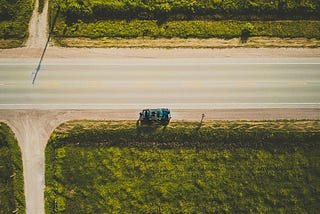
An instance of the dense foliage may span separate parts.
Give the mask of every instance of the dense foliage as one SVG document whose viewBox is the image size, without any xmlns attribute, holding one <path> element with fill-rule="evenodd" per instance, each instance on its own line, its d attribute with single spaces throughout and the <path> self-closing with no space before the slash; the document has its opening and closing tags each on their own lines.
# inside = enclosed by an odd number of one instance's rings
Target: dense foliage
<svg viewBox="0 0 320 214">
<path fill-rule="evenodd" d="M 167 38 L 179 37 L 182 38 L 210 38 L 214 37 L 225 38 L 231 38 L 240 37 L 249 24 L 252 26 L 250 36 L 261 36 L 294 38 L 295 37 L 320 38 L 320 21 L 254 21 L 250 22 L 242 21 L 169 21 L 159 26 L 156 21 L 149 20 L 117 21 L 101 21 L 90 23 L 78 22 L 69 26 L 60 19 L 56 24 L 55 35 L 61 37 L 88 37 L 92 38 L 103 37 L 112 37 L 133 38 L 138 37 Z"/>
<path fill-rule="evenodd" d="M 320 1 L 316 0 L 259 0 L 255 1 L 247 0 L 180 0 L 176 1 L 172 0 L 122 0 L 118 1 L 100 0 L 69 0 L 65 1 L 60 1 L 58 4 L 50 3 L 51 18 L 57 10 L 57 5 L 60 7 L 60 12 L 54 33 L 59 37 L 87 37 L 92 38 L 103 37 L 116 38 L 114 37 L 131 38 L 137 37 L 168 38 L 176 37 L 185 38 L 211 38 L 215 37 L 226 38 L 257 36 L 282 37 L 295 37 L 320 38 L 320 24 L 319 20 L 320 8 Z M 248 23 L 253 25 L 253 32 L 248 34 L 245 29 Z"/>
<path fill-rule="evenodd" d="M 23 175 L 21 153 L 19 147 L 13 133 L 8 126 L 3 123 L 0 123 L 0 213 L 13 213 L 13 211 L 20 213 L 25 213 L 24 187 L 23 186 Z"/>
<path fill-rule="evenodd" d="M 61 0 L 59 3 L 62 9 L 62 13 L 66 18 L 67 22 L 76 22 L 78 19 L 90 21 L 113 19 L 130 20 L 134 19 L 163 21 L 168 19 L 175 20 L 206 19 L 216 20 L 225 19 L 243 19 L 247 20 L 266 19 L 307 19 L 314 18 L 319 19 L 320 2 L 316 0 L 263 0 L 178 0 L 92 0 Z"/>
<path fill-rule="evenodd" d="M 17 38 L 21 39 L 26 37 L 27 36 L 28 26 L 32 13 L 33 5 L 34 0 L 0 0 L 0 38 Z"/>
<path fill-rule="evenodd" d="M 226 121 L 212 122 L 203 124 L 199 130 L 198 123 L 171 122 L 165 129 L 152 127 L 137 128 L 134 121 L 128 122 L 111 122 L 113 121 L 89 122 L 70 122 L 65 124 L 58 129 L 50 136 L 55 146 L 62 146 L 66 144 L 76 144 L 82 146 L 90 146 L 93 144 L 96 146 L 115 146 L 124 147 L 131 146 L 144 148 L 147 147 L 172 148 L 186 147 L 193 148 L 204 148 L 211 147 L 224 149 L 232 147 L 261 148 L 267 149 L 269 145 L 271 148 L 291 146 L 301 143 L 302 147 L 319 141 L 320 137 L 320 121 L 295 121 L 245 122 L 237 121 L 233 122 Z"/>
<path fill-rule="evenodd" d="M 38 11 L 40 13 L 44 12 L 43 11 L 44 5 L 45 4 L 45 0 L 39 0 Z"/>
<path fill-rule="evenodd" d="M 239 213 L 264 213 L 285 212 L 295 213 L 316 212 L 320 207 L 320 190 L 318 185 L 320 181 L 320 121 L 244 122 L 228 122 L 220 121 L 205 123 L 200 128 L 198 123 L 173 123 L 165 129 L 153 127 L 136 129 L 134 122 L 83 122 L 79 121 L 66 123 L 58 128 L 53 134 L 46 149 L 46 211 L 51 214 L 56 211 L 60 213 L 97 213 L 111 212 L 124 213 L 198 213 L 228 212 Z"/>
</svg>

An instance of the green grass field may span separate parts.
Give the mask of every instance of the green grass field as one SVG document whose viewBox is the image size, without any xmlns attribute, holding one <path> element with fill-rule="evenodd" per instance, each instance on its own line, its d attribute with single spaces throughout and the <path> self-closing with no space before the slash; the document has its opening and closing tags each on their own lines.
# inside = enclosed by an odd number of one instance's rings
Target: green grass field
<svg viewBox="0 0 320 214">
<path fill-rule="evenodd" d="M 214 212 L 243 213 L 316 213 L 320 206 L 320 135 L 320 121 L 274 121 L 270 122 L 220 121 L 205 122 L 199 129 L 198 123 L 184 122 L 174 122 L 165 128 L 137 128 L 134 121 L 76 121 L 63 124 L 52 134 L 46 149 L 46 213 L 62 212 L 93 213 L 115 212 L 120 213 L 210 213 Z"/>
<path fill-rule="evenodd" d="M 16 140 L 13 133 L 7 125 L 3 123 L 0 123 L 0 213 L 25 213 L 25 201 L 24 196 L 23 175 L 21 154 L 20 149 Z"/>
</svg>

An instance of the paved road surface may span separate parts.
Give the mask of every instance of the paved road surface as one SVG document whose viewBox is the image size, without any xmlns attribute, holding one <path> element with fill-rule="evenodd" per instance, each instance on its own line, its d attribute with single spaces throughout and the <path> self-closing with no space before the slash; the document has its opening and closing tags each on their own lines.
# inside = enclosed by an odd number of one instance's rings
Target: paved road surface
<svg viewBox="0 0 320 214">
<path fill-rule="evenodd" d="M 31 85 L 33 72 L 36 66 L 37 60 L 31 59 L 0 59 L 0 120 L 8 123 L 15 133 L 22 151 L 25 186 L 27 214 L 44 214 L 44 150 L 48 139 L 53 129 L 61 122 L 72 119 L 135 119 L 139 108 L 165 106 L 173 109 L 173 115 L 175 119 L 190 119 L 195 120 L 200 118 L 201 113 L 206 113 L 206 119 L 254 119 L 258 120 L 269 119 L 320 119 L 319 107 L 320 99 L 319 91 L 320 85 L 319 59 L 289 59 L 167 59 L 137 59 L 89 60 L 53 59 L 45 60 L 35 86 Z M 115 110 L 65 110 L 70 108 L 77 109 L 90 109 L 106 108 Z M 47 109 L 54 109 L 59 108 L 63 110 L 33 110 L 34 108 Z M 29 109 L 27 110 L 9 110 L 11 109 Z M 129 110 L 117 110 L 117 108 Z"/>
<path fill-rule="evenodd" d="M 141 108 L 149 106 L 163 106 L 179 109 L 247 108 L 300 108 L 311 107 L 316 108 L 320 107 L 320 58 L 258 59 L 158 59 L 130 59 L 101 59 L 97 60 L 91 59 L 46 59 L 36 81 L 36 85 L 32 86 L 32 74 L 36 66 L 37 60 L 29 59 L 0 59 L 0 108 L 68 108 L 81 108 L 85 109 L 96 108 Z"/>
</svg>

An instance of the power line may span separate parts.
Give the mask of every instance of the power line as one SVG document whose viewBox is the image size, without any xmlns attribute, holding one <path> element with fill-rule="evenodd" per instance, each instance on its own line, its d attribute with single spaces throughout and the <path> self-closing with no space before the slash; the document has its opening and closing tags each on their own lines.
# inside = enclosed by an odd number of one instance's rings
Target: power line
<svg viewBox="0 0 320 214">
<path fill-rule="evenodd" d="M 58 7 L 57 12 L 55 16 L 49 32 L 48 38 L 46 42 L 45 47 L 42 53 L 40 60 L 36 69 L 34 73 L 33 79 L 32 81 L 32 85 L 36 84 L 35 83 L 35 81 L 37 77 L 40 70 L 43 59 L 49 43 L 51 36 L 52 33 L 57 19 L 58 15 L 60 11 L 60 7 L 58 4 Z"/>
</svg>

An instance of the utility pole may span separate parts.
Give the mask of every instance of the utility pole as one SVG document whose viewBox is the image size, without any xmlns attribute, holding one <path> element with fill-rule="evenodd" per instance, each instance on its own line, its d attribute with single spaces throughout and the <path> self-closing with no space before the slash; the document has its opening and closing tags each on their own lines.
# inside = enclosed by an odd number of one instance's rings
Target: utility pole
<svg viewBox="0 0 320 214">
<path fill-rule="evenodd" d="M 51 36 L 52 33 L 57 19 L 58 15 L 60 11 L 60 7 L 58 4 L 58 7 L 57 12 L 55 16 L 49 32 L 48 38 L 46 42 L 45 47 L 42 53 L 40 60 L 36 69 L 34 73 L 32 74 L 34 74 L 32 82 L 32 85 L 34 85 L 38 74 L 40 70 L 43 59 L 49 43 Z"/>
<path fill-rule="evenodd" d="M 203 120 L 205 116 L 205 114 L 203 113 L 201 118 L 200 125 L 201 126 L 203 122 Z"/>
</svg>

